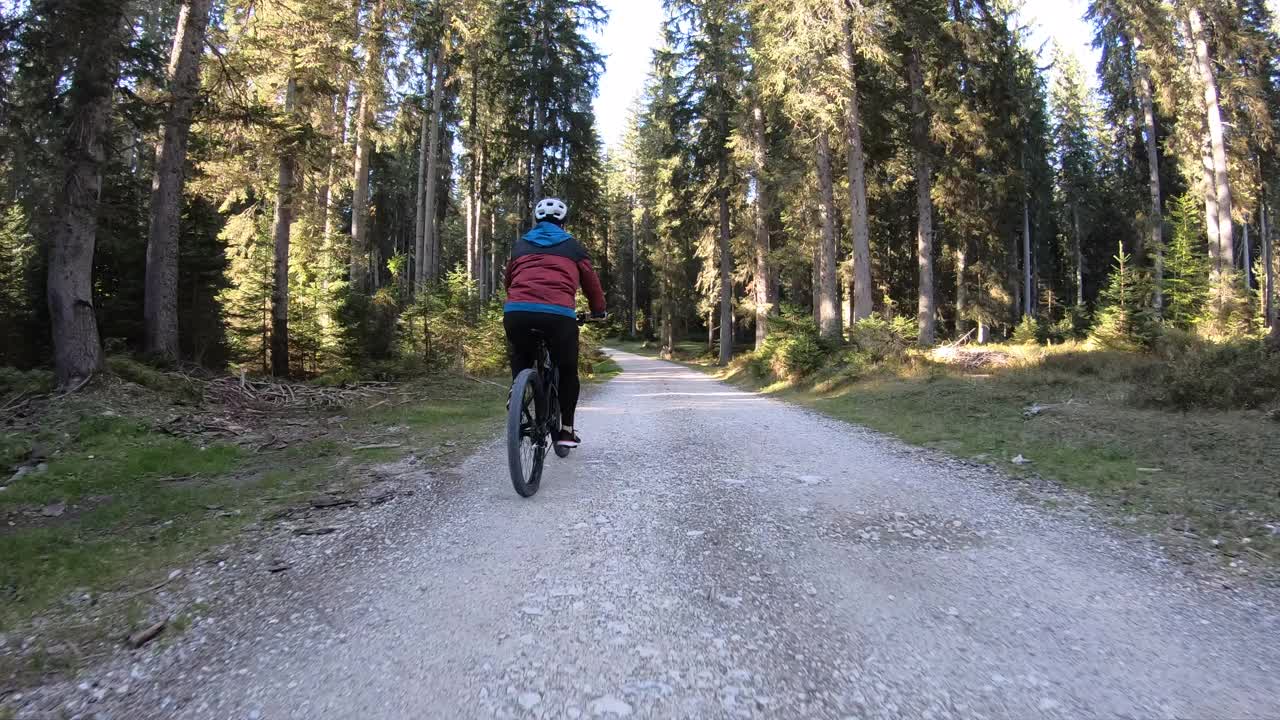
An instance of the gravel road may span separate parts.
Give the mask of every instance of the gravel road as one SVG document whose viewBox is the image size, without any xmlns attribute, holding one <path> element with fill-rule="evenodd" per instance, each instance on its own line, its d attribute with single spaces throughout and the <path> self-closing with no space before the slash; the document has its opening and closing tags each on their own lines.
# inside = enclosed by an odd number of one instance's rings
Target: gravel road
<svg viewBox="0 0 1280 720">
<path fill-rule="evenodd" d="M 1280 621 L 1273 590 L 1225 590 L 1183 571 L 1151 543 L 1116 531 L 1087 512 L 1054 510 L 1016 499 L 1016 485 L 994 472 L 913 449 L 876 434 L 736 389 L 675 365 L 618 352 L 624 374 L 587 394 L 579 421 L 586 444 L 567 461 L 550 460 L 541 493 L 524 501 L 510 489 L 503 443 L 494 443 L 357 530 L 296 540 L 328 559 L 324 572 L 256 576 L 244 586 L 243 604 L 199 623 L 192 638 L 151 663 L 135 663 L 126 693 L 105 681 L 99 702 L 74 706 L 84 717 L 275 718 L 1084 718 L 1274 718 L 1280 716 Z"/>
</svg>

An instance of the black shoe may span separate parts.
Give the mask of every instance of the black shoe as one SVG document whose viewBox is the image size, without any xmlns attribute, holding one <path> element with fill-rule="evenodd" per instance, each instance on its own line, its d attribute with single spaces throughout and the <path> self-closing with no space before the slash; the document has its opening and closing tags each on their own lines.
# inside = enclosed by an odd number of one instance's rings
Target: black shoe
<svg viewBox="0 0 1280 720">
<path fill-rule="evenodd" d="M 566 430 L 561 429 L 557 434 L 556 444 L 558 447 L 573 448 L 578 448 L 582 440 L 576 433 Z"/>
</svg>

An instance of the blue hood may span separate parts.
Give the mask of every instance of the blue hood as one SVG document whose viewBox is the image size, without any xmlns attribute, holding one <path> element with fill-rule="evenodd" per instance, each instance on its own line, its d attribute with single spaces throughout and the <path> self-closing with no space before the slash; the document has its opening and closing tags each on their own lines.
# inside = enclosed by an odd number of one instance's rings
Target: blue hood
<svg viewBox="0 0 1280 720">
<path fill-rule="evenodd" d="M 552 223 L 543 221 L 524 235 L 523 240 L 540 247 L 551 247 L 572 239 L 571 235 L 561 228 Z"/>
</svg>

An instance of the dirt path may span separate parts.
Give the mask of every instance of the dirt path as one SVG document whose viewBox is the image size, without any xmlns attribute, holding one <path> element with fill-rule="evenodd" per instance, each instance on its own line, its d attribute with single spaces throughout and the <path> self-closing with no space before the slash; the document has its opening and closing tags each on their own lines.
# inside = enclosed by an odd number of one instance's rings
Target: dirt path
<svg viewBox="0 0 1280 720">
<path fill-rule="evenodd" d="M 523 501 L 509 488 L 502 444 L 492 443 L 446 478 L 419 479 L 427 488 L 353 527 L 321 538 L 297 538 L 326 560 L 317 572 L 263 576 L 243 588 L 243 604 L 213 614 L 170 648 L 141 651 L 132 666 L 68 690 L 75 713 L 106 718 L 492 718 L 542 717 L 1017 718 L 1259 718 L 1280 716 L 1280 616 L 1268 591 L 1228 591 L 1182 574 L 1151 545 L 1110 532 L 1086 513 L 1050 511 L 1016 501 L 1008 483 L 990 472 L 923 454 L 874 434 L 729 387 L 673 364 L 617 353 L 624 374 L 587 398 L 580 423 L 587 445 L 567 461 L 551 461 L 540 494 Z"/>
</svg>

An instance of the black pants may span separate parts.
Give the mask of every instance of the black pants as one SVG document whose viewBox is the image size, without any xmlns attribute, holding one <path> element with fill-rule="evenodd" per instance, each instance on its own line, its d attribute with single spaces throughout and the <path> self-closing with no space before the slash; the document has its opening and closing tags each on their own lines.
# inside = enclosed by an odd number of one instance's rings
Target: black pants
<svg viewBox="0 0 1280 720">
<path fill-rule="evenodd" d="M 532 367 L 536 361 L 536 343 L 531 331 L 539 330 L 545 338 L 552 362 L 559 369 L 559 398 L 562 422 L 566 426 L 572 426 L 580 391 L 580 382 L 578 374 L 579 330 L 576 318 L 547 313 L 529 312 L 507 312 L 504 316 L 504 326 L 506 333 L 513 380 L 524 369 Z"/>
</svg>

